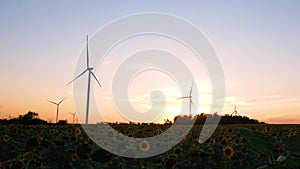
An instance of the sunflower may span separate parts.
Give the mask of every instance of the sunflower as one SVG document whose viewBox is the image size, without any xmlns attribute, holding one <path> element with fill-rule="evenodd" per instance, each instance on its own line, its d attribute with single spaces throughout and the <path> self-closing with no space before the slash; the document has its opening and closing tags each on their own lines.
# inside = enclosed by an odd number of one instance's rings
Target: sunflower
<svg viewBox="0 0 300 169">
<path fill-rule="evenodd" d="M 71 156 L 71 160 L 73 161 L 77 161 L 79 157 L 77 153 L 73 153 Z"/>
<path fill-rule="evenodd" d="M 40 144 L 43 140 L 43 137 L 38 137 L 37 139 Z"/>
<path fill-rule="evenodd" d="M 234 151 L 233 151 L 232 147 L 228 146 L 229 147 L 225 147 L 223 150 L 223 154 L 227 157 L 232 157 L 234 155 Z"/>
<path fill-rule="evenodd" d="M 183 150 L 180 148 L 176 148 L 173 150 L 173 154 L 177 156 L 177 155 L 181 154 Z"/>
<path fill-rule="evenodd" d="M 148 151 L 150 149 L 150 145 L 148 141 L 145 140 L 141 142 L 139 146 L 139 149 L 144 152 Z"/>
<path fill-rule="evenodd" d="M 216 144 L 216 140 L 214 138 L 210 138 L 209 141 L 210 144 Z"/>
<path fill-rule="evenodd" d="M 50 135 L 54 135 L 57 131 L 55 129 L 51 129 L 53 130 L 50 130 Z"/>
<path fill-rule="evenodd" d="M 159 134 L 163 133 L 163 130 L 160 128 L 157 129 L 157 134 Z"/>
<path fill-rule="evenodd" d="M 134 140 L 136 139 L 132 139 L 132 138 L 128 140 L 128 142 L 130 145 L 134 145 L 136 141 Z"/>
<path fill-rule="evenodd" d="M 42 130 L 38 130 L 37 132 L 38 134 L 42 134 L 44 132 Z"/>
<path fill-rule="evenodd" d="M 106 134 L 107 137 L 111 139 L 112 138 L 115 136 L 113 131 L 109 130 L 111 131 L 108 131 Z"/>
<path fill-rule="evenodd" d="M 76 128 L 75 131 L 75 135 L 77 136 L 81 135 L 82 132 L 81 132 L 80 128 Z"/>
<path fill-rule="evenodd" d="M 6 142 L 10 140 L 10 137 L 8 135 L 4 135 L 3 137 L 3 141 Z"/>
</svg>

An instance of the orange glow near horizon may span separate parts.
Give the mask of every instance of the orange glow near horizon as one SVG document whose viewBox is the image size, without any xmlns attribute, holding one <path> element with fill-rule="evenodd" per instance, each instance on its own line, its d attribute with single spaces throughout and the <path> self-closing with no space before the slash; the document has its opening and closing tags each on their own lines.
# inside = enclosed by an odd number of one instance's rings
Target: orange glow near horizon
<svg viewBox="0 0 300 169">
<path fill-rule="evenodd" d="M 300 120 L 300 116 L 298 112 L 300 107 L 295 100 L 290 100 L 289 103 L 280 104 L 278 103 L 273 104 L 274 100 L 283 99 L 282 97 L 268 97 L 256 98 L 258 102 L 245 102 L 245 100 L 242 101 L 235 98 L 227 98 L 225 105 L 223 114 L 231 114 L 233 111 L 233 103 L 237 104 L 237 107 L 239 115 L 246 116 L 271 124 L 299 124 Z M 36 95 L 32 95 L 30 99 L 25 99 L 25 103 L 22 97 L 14 98 L 11 96 L 11 100 L 6 102 L 2 102 L 0 109 L 0 117 L 3 119 L 7 118 L 10 113 L 11 118 L 16 117 L 20 115 L 25 114 L 29 111 L 33 111 L 39 113 L 39 117 L 49 122 L 55 122 L 56 112 L 56 106 L 47 102 L 47 99 L 57 101 L 61 99 L 52 97 L 50 98 L 46 98 L 43 100 L 39 99 Z M 66 120 L 70 123 L 72 123 L 72 115 L 68 112 L 75 112 L 73 102 L 72 96 L 69 92 L 67 99 L 61 104 L 60 108 L 59 119 L 62 120 Z M 176 100 L 172 97 L 172 102 L 168 104 L 169 108 L 165 115 L 156 122 L 163 122 L 163 118 L 167 118 L 173 121 L 174 116 L 174 112 L 179 113 L 181 106 L 181 102 Z M 123 122 L 127 122 L 130 121 L 123 118 L 116 112 L 114 112 L 114 108 L 109 107 L 101 108 L 106 116 L 107 121 L 112 122 L 120 121 Z M 209 109 L 209 105 L 205 105 L 208 106 L 199 109 L 198 114 L 205 112 Z M 183 106 L 188 106 L 185 102 Z M 83 123 L 84 119 L 81 119 L 81 123 Z M 273 98 L 272 102 L 268 101 Z M 262 99 L 265 99 L 264 103 Z"/>
</svg>

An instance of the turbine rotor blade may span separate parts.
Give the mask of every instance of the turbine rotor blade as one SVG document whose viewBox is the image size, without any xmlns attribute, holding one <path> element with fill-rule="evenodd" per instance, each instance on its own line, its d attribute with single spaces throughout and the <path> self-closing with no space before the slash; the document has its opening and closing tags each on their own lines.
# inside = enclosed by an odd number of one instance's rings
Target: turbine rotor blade
<svg viewBox="0 0 300 169">
<path fill-rule="evenodd" d="M 64 97 L 58 104 L 58 105 L 62 103 L 65 99 Z"/>
<path fill-rule="evenodd" d="M 192 100 L 190 100 L 192 105 L 193 105 L 193 106 L 195 110 L 196 108 Z"/>
<path fill-rule="evenodd" d="M 74 116 L 76 113 L 72 113 L 70 112 L 68 113 Z"/>
<path fill-rule="evenodd" d="M 67 86 L 76 80 L 81 76 L 89 70 L 87 69 L 84 71 L 75 78 L 70 82 L 67 84 Z"/>
<path fill-rule="evenodd" d="M 99 85 L 101 87 L 102 87 L 100 83 L 97 78 L 92 71 L 90 72 L 95 79 Z"/>
<path fill-rule="evenodd" d="M 87 70 L 89 67 L 89 58 L 88 45 L 88 36 L 87 34 L 86 44 L 87 42 L 86 46 L 87 54 Z"/>
<path fill-rule="evenodd" d="M 52 101 L 49 100 L 47 101 L 53 104 L 57 105 L 58 104 Z"/>
<path fill-rule="evenodd" d="M 189 98 L 189 96 L 183 96 L 185 97 L 177 98 L 178 99 L 182 99 Z"/>
<path fill-rule="evenodd" d="M 193 87 L 193 82 L 191 87 L 189 96 L 191 96 Z"/>
</svg>

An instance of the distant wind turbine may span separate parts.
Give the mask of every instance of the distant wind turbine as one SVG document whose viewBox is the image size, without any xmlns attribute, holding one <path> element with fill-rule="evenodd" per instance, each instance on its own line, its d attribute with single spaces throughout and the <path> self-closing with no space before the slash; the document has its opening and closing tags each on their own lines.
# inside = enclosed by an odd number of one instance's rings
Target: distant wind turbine
<svg viewBox="0 0 300 169">
<path fill-rule="evenodd" d="M 191 119 L 192 115 L 192 104 L 195 109 L 195 106 L 192 100 L 192 96 L 193 82 L 190 90 L 189 95 L 190 96 L 186 96 L 179 98 L 176 99 L 189 99 L 190 103 L 189 104 L 189 112 L 190 114 L 189 115 Z"/>
<path fill-rule="evenodd" d="M 76 112 L 72 113 L 68 112 L 73 116 L 73 125 L 75 121 L 75 118 Z"/>
<path fill-rule="evenodd" d="M 88 82 L 87 95 L 86 112 L 86 124 L 85 122 L 86 126 L 88 124 L 89 112 L 89 100 L 90 94 L 91 78 L 91 74 L 95 80 L 96 80 L 100 87 L 101 87 L 101 85 L 94 73 L 92 72 L 93 68 L 94 67 L 90 67 L 89 62 L 88 41 L 88 35 L 86 41 L 87 45 L 86 43 L 87 53 L 87 68 L 80 74 L 70 82 L 67 85 L 71 84 L 73 82 L 79 78 L 80 77 L 87 72 L 88 72 Z"/>
<path fill-rule="evenodd" d="M 232 117 L 233 115 L 238 116 L 238 112 L 237 111 L 236 105 L 234 103 L 234 110 L 232 114 L 231 115 Z"/>
<path fill-rule="evenodd" d="M 48 100 L 48 102 L 49 102 L 56 105 L 57 107 L 56 121 L 57 124 L 58 120 L 58 116 L 59 110 L 59 105 L 66 99 L 64 98 L 59 102 L 58 103 Z"/>
</svg>

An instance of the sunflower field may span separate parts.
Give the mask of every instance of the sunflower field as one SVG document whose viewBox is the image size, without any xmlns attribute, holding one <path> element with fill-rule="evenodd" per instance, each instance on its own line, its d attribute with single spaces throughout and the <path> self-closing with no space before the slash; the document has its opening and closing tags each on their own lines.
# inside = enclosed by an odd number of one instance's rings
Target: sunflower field
<svg viewBox="0 0 300 169">
<path fill-rule="evenodd" d="M 195 125 L 186 137 L 177 145 L 165 153 L 149 158 L 130 158 L 117 156 L 103 149 L 93 142 L 85 133 L 80 125 L 0 125 L 0 131 L 1 135 L 0 144 L 0 168 L 25 169 L 35 169 L 41 168 L 52 169 L 106 168 L 114 168 L 118 169 L 129 168 L 164 168 L 168 169 L 175 168 L 184 169 L 189 168 L 226 169 L 241 168 L 245 169 L 262 168 L 286 168 L 295 169 L 300 168 L 300 125 L 274 125 L 259 124 L 255 125 L 219 125 L 217 129 L 211 137 L 204 143 L 200 144 L 198 139 L 203 125 Z M 127 136 L 140 138 L 149 137 L 163 133 L 171 125 L 134 125 L 121 124 L 112 126 L 114 129 Z M 145 141 L 136 146 L 142 151 L 150 151 L 152 146 Z M 108 132 L 106 137 L 114 139 L 118 139 L 118 137 Z M 167 138 L 164 144 L 168 143 Z"/>
</svg>

